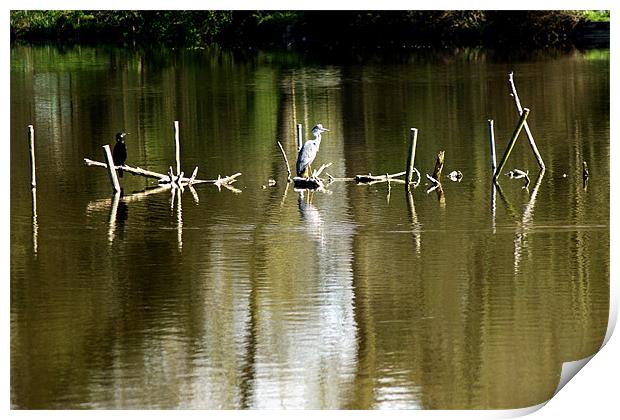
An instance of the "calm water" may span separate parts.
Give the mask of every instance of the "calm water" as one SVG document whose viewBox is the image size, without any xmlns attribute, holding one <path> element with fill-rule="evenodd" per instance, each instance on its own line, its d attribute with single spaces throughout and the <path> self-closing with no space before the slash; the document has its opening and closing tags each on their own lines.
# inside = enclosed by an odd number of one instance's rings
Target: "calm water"
<svg viewBox="0 0 620 420">
<path fill-rule="evenodd" d="M 553 395 L 563 362 L 590 356 L 600 347 L 606 330 L 609 300 L 609 50 L 567 53 L 548 52 L 519 57 L 499 57 L 480 50 L 416 54 L 386 60 L 370 59 L 360 63 L 323 62 L 291 54 L 261 54 L 245 57 L 217 51 L 139 51 L 99 48 L 14 47 L 11 51 L 11 308 L 11 405 L 16 408 L 517 408 L 540 403 Z M 276 142 L 281 141 L 292 161 L 295 154 L 295 124 L 302 123 L 305 131 L 319 121 L 328 128 L 316 163 L 334 162 L 327 172 L 336 177 L 400 172 L 405 166 L 409 127 L 419 128 L 416 168 L 430 174 L 438 150 L 446 150 L 445 173 L 458 169 L 465 175 L 459 184 L 443 179 L 443 198 L 422 183 L 409 197 L 400 183 L 359 186 L 349 182 L 334 182 L 326 192 L 303 196 L 286 185 L 286 169 Z M 173 120 L 180 120 L 182 169 L 188 174 L 198 165 L 200 179 L 243 172 L 233 191 L 202 184 L 174 198 L 169 191 L 141 194 L 152 182 L 126 174 L 122 180 L 125 196 L 114 203 L 105 169 L 83 166 L 83 157 L 103 160 L 102 144 L 112 144 L 116 131 L 127 130 L 128 164 L 163 172 L 174 163 Z M 487 118 L 494 118 L 499 152 L 503 151 L 517 119 L 506 76 L 513 69 L 522 104 L 533 110 L 528 121 L 548 169 L 537 181 L 537 165 L 524 137 L 519 140 L 507 167 L 529 170 L 531 185 L 501 177 L 501 191 L 491 191 Z M 26 126 L 32 122 L 36 128 L 37 190 L 31 194 Z M 586 160 L 592 177 L 585 187 L 581 179 L 581 162 Z"/>
</svg>

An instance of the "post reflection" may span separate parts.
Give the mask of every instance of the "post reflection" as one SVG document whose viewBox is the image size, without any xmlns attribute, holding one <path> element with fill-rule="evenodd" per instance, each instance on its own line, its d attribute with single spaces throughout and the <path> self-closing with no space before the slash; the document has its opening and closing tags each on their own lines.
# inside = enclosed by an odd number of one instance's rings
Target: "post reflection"
<svg viewBox="0 0 620 420">
<path fill-rule="evenodd" d="M 125 223 L 128 218 L 128 206 L 121 192 L 118 192 L 113 195 L 111 199 L 108 229 L 108 242 L 110 246 L 112 245 L 119 231 L 120 231 L 121 239 L 124 232 Z"/>
<path fill-rule="evenodd" d="M 181 188 L 176 188 L 177 202 L 176 216 L 177 230 L 177 246 L 180 253 L 182 251 L 183 243 L 183 229 L 182 206 L 182 193 Z"/>
<path fill-rule="evenodd" d="M 37 200 L 36 187 L 31 188 L 32 200 L 32 231 L 33 253 L 36 258 L 38 251 L 38 232 L 39 228 L 38 224 L 37 205 Z"/>
<path fill-rule="evenodd" d="M 117 216 L 118 206 L 120 200 L 121 192 L 116 192 L 113 196 L 111 200 L 110 213 L 109 215 L 108 242 L 111 247 L 115 237 L 116 223 Z"/>
<path fill-rule="evenodd" d="M 414 248 L 416 256 L 420 258 L 421 252 L 421 225 L 418 218 L 413 197 L 413 192 L 409 188 L 405 188 L 405 192 L 407 196 L 407 207 L 409 212 L 410 220 L 414 242 Z"/>
<path fill-rule="evenodd" d="M 529 231 L 532 230 L 534 210 L 540 186 L 545 173 L 544 167 L 539 173 L 527 204 L 524 209 L 523 213 L 515 234 L 514 243 L 514 267 L 515 275 L 519 270 L 524 249 L 527 249 L 527 243 Z"/>
</svg>

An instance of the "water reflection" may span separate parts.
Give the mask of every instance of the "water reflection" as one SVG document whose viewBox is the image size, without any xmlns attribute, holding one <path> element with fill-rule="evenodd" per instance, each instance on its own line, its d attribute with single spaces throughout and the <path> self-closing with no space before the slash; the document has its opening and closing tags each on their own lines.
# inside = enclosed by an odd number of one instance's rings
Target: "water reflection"
<svg viewBox="0 0 620 420">
<path fill-rule="evenodd" d="M 115 232 L 117 221 L 117 214 L 119 202 L 120 200 L 121 192 L 117 192 L 112 197 L 110 210 L 109 221 L 108 238 L 108 242 L 111 247 L 115 237 Z"/>
<path fill-rule="evenodd" d="M 527 247 L 527 239 L 529 231 L 532 229 L 534 220 L 533 215 L 534 209 L 540 186 L 546 170 L 543 166 L 539 173 L 528 202 L 524 209 L 522 217 L 518 226 L 514 241 L 515 256 L 514 257 L 514 268 L 515 274 L 519 272 L 519 268 L 522 257 L 523 249 Z"/>
<path fill-rule="evenodd" d="M 324 246 L 323 235 L 323 220 L 318 209 L 310 202 L 314 194 L 314 191 L 305 191 L 301 190 L 298 195 L 298 204 L 301 221 L 303 227 L 308 232 L 309 236 L 316 240 L 320 246 Z"/>
<path fill-rule="evenodd" d="M 513 408 L 540 402 L 555 390 L 561 362 L 591 355 L 601 343 L 608 318 L 609 244 L 609 88 L 608 55 L 593 61 L 583 54 L 539 56 L 534 62 L 510 62 L 522 79 L 519 93 L 537 112 L 530 117 L 531 128 L 546 134 L 538 142 L 548 166 L 547 175 L 536 180 L 529 194 L 514 182 L 492 185 L 489 210 L 488 137 L 485 115 L 496 116 L 498 139 L 511 135 L 500 130 L 514 123 L 514 105 L 505 94 L 507 63 L 485 54 L 418 53 L 402 60 L 336 66 L 303 62 L 305 58 L 264 54 L 248 59 L 217 51 L 137 51 L 82 48 L 60 52 L 52 48 L 14 48 L 11 55 L 11 373 L 11 405 L 16 408 Z M 296 123 L 310 128 L 319 120 L 333 130 L 321 146 L 320 162 L 334 162 L 329 171 L 339 178 L 358 173 L 385 173 L 404 164 L 407 145 L 402 133 L 413 124 L 426 134 L 416 153 L 418 161 L 432 162 L 439 147 L 450 151 L 450 164 L 471 175 L 461 184 L 446 183 L 441 192 L 451 200 L 437 211 L 440 195 L 412 189 L 402 197 L 394 183 L 361 187 L 343 181 L 330 184 L 330 194 L 292 193 L 276 141 L 294 157 Z M 150 188 L 142 177 L 123 178 L 126 195 L 110 198 L 108 180 L 79 165 L 83 157 L 100 153 L 100 144 L 121 126 L 137 135 L 128 146 L 133 163 L 165 172 L 173 155 L 169 121 L 183 121 L 183 162 L 216 173 L 244 172 L 235 194 L 189 187 L 192 199 L 167 185 Z M 29 176 L 22 131 L 34 115 L 38 138 L 38 196 L 19 181 Z M 596 181 L 583 190 L 581 182 L 556 176 L 577 171 L 584 160 L 596 162 Z M 530 151 L 516 148 L 511 157 L 522 169 L 533 163 Z M 261 189 L 267 178 L 279 181 L 272 187 Z"/>
<path fill-rule="evenodd" d="M 174 195 L 176 189 L 177 203 L 176 213 L 177 233 L 177 238 L 178 248 L 179 252 L 182 251 L 183 243 L 183 230 L 182 207 L 182 188 L 184 187 L 180 186 L 176 188 L 172 188 Z"/>
<path fill-rule="evenodd" d="M 491 182 L 491 223 L 493 235 L 497 233 L 496 224 L 496 201 L 497 189 L 501 187 L 498 186 L 500 185 L 495 182 Z"/>
<path fill-rule="evenodd" d="M 32 200 L 32 233 L 33 253 L 36 258 L 38 251 L 38 235 L 39 227 L 38 223 L 37 206 L 37 200 L 36 187 L 31 188 Z"/>
<path fill-rule="evenodd" d="M 409 213 L 412 230 L 412 234 L 414 239 L 414 248 L 416 256 L 419 258 L 421 254 L 421 239 L 422 227 L 418 219 L 418 218 L 413 197 L 413 192 L 408 188 L 406 188 L 405 192 L 407 196 L 407 206 Z"/>
</svg>

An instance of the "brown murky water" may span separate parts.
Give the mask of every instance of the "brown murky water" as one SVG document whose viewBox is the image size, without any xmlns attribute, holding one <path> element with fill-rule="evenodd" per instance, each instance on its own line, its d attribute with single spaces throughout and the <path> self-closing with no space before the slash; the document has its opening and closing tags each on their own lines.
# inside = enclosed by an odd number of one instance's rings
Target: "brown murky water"
<svg viewBox="0 0 620 420">
<path fill-rule="evenodd" d="M 558 384 L 562 362 L 589 356 L 599 348 L 606 331 L 609 300 L 609 137 L 609 50 L 502 57 L 480 50 L 420 54 L 352 64 L 318 62 L 292 54 L 261 54 L 246 58 L 219 51 L 135 51 L 105 48 L 15 47 L 11 49 L 11 234 L 10 269 L 11 405 L 16 408 L 519 408 L 548 400 Z M 443 179 L 443 199 L 424 182 L 409 197 L 400 183 L 365 186 L 341 182 L 330 184 L 327 193 L 301 194 L 286 186 L 286 170 L 276 142 L 281 140 L 291 160 L 295 154 L 295 123 L 302 123 L 306 130 L 318 121 L 328 127 L 316 163 L 334 162 L 327 172 L 336 177 L 400 172 L 405 167 L 409 127 L 419 128 L 416 168 L 430 174 L 437 151 L 446 150 L 445 173 L 458 169 L 465 175 L 460 183 Z M 187 174 L 199 165 L 199 177 L 210 179 L 242 171 L 235 192 L 202 184 L 173 198 L 169 191 L 139 195 L 151 182 L 128 174 L 123 178 L 124 196 L 115 204 L 105 169 L 84 167 L 83 157 L 104 160 L 101 145 L 113 142 L 116 131 L 127 130 L 128 164 L 163 172 L 174 163 L 173 120 L 181 121 L 181 165 Z M 513 69 L 522 103 L 532 109 L 529 122 L 548 170 L 537 180 L 537 166 L 524 137 L 519 140 L 507 167 L 529 170 L 531 185 L 501 177 L 501 191 L 491 190 L 487 118 L 494 118 L 499 152 L 503 151 L 517 119 L 506 76 Z M 35 124 L 38 180 L 35 196 L 31 193 L 26 126 Z M 581 163 L 589 162 L 590 183 L 582 185 Z M 272 177 L 278 185 L 263 188 Z"/>
</svg>

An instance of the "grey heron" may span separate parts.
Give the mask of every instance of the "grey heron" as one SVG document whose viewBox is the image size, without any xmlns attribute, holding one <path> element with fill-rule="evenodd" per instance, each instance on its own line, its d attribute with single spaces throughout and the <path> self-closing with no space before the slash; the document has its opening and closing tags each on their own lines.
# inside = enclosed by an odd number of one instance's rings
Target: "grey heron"
<svg viewBox="0 0 620 420">
<path fill-rule="evenodd" d="M 125 137 L 128 133 L 122 132 L 116 134 L 116 143 L 113 150 L 113 157 L 114 165 L 119 166 L 124 165 L 127 157 L 127 153 L 126 146 L 124 142 Z M 119 169 L 118 174 L 119 177 L 123 177 L 123 170 Z"/>
<path fill-rule="evenodd" d="M 299 152 L 296 167 L 296 171 L 298 176 L 306 178 L 310 176 L 310 166 L 316 157 L 321 143 L 321 132 L 331 131 L 323 126 L 320 122 L 312 129 L 312 134 L 315 136 L 314 140 L 307 140 Z"/>
</svg>

